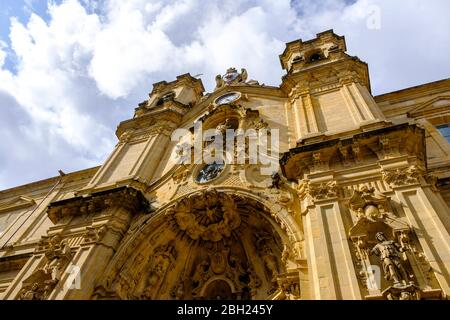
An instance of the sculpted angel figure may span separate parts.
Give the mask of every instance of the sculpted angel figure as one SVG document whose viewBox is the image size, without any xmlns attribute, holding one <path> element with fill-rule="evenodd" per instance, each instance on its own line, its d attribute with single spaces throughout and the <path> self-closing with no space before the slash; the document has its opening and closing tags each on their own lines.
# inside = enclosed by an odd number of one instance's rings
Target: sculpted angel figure
<svg viewBox="0 0 450 320">
<path fill-rule="evenodd" d="M 220 74 L 217 74 L 215 78 L 216 82 L 216 86 L 215 90 L 219 89 L 224 86 L 224 82 L 225 83 Z"/>
<path fill-rule="evenodd" d="M 240 81 L 245 83 L 247 81 L 248 75 L 248 74 L 245 68 L 241 68 Z"/>
</svg>

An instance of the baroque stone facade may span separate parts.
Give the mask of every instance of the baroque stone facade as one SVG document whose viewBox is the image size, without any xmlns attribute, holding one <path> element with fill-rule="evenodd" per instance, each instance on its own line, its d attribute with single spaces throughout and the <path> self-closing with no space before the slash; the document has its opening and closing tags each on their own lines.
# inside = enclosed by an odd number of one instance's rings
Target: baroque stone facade
<svg viewBox="0 0 450 320">
<path fill-rule="evenodd" d="M 148 99 L 138 105 L 133 118 L 122 122 L 117 129 L 118 143 L 106 161 L 100 166 L 0 191 L 0 298 L 29 300 L 56 299 L 369 299 L 376 300 L 447 299 L 450 295 L 450 145 L 437 129 L 450 123 L 450 79 L 444 80 L 377 96 L 372 96 L 367 64 L 346 53 L 345 39 L 330 30 L 319 34 L 313 40 L 289 42 L 280 57 L 281 66 L 286 72 L 279 87 L 266 86 L 248 78 L 247 70 L 231 68 L 217 77 L 214 91 L 206 94 L 201 81 L 185 73 L 173 81 L 155 83 Z M 230 130 L 266 130 L 270 137 L 279 137 L 278 151 L 279 171 L 266 173 L 262 169 L 267 164 L 251 162 L 252 148 L 233 149 L 232 156 L 241 157 L 242 161 L 228 163 L 176 162 L 181 157 L 191 161 L 192 140 L 174 141 L 173 136 L 177 129 L 194 132 L 194 122 L 221 135 Z M 225 140 L 222 146 L 234 145 L 236 140 Z M 205 141 L 201 145 L 207 149 L 213 142 Z"/>
</svg>

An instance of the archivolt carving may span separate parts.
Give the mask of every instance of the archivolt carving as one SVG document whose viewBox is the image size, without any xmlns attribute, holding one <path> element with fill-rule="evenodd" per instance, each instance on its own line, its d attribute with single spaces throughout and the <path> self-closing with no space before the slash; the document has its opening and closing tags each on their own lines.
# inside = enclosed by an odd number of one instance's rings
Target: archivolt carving
<svg viewBox="0 0 450 320">
<path fill-rule="evenodd" d="M 141 221 L 143 225 L 136 228 L 123 239 L 122 245 L 106 270 L 104 280 L 100 280 L 94 296 L 98 298 L 115 296 L 124 299 L 206 299 L 225 298 L 240 299 L 265 298 L 279 289 L 278 277 L 284 275 L 289 263 L 291 272 L 296 269 L 294 253 L 295 243 L 288 243 L 289 238 L 272 218 L 267 209 L 257 201 L 243 196 L 206 189 L 174 202 Z M 292 252 L 288 263 L 282 259 L 283 243 L 287 243 Z"/>
<path fill-rule="evenodd" d="M 153 299 L 157 294 L 164 281 L 165 276 L 168 271 L 173 269 L 177 253 L 173 244 L 169 242 L 169 244 L 160 246 L 155 250 L 150 260 L 151 264 L 147 276 L 146 285 L 141 297 L 148 299 Z"/>
<path fill-rule="evenodd" d="M 224 193 L 219 193 L 212 189 L 200 195 L 183 198 L 172 210 L 179 228 L 184 231 L 194 240 L 201 239 L 206 241 L 210 240 L 215 242 L 219 241 L 224 237 L 230 237 L 232 231 L 240 226 L 241 220 L 235 203 L 232 197 Z"/>
</svg>

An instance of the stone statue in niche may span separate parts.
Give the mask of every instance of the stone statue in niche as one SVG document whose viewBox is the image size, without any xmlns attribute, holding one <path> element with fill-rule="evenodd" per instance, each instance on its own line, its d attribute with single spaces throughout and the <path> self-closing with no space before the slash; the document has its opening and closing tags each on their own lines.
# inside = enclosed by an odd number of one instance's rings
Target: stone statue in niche
<svg viewBox="0 0 450 320">
<path fill-rule="evenodd" d="M 145 292 L 144 294 L 148 297 L 150 297 L 153 289 L 163 277 L 168 268 L 170 262 L 164 257 L 159 257 L 158 261 L 151 271 L 148 277 L 147 287 Z"/>
<path fill-rule="evenodd" d="M 378 232 L 375 236 L 378 242 L 371 250 L 370 253 L 379 256 L 382 263 L 385 279 L 389 281 L 392 281 L 394 286 L 399 286 L 406 285 L 409 281 L 409 277 L 406 271 L 401 258 L 400 252 L 403 250 L 400 245 L 391 240 L 387 240 L 383 232 Z"/>
<path fill-rule="evenodd" d="M 237 255 L 230 254 L 229 260 L 229 264 L 232 269 L 237 271 L 239 275 L 243 275 L 247 273 L 246 269 L 243 266 L 243 264 L 239 257 L 235 256 Z"/>
<path fill-rule="evenodd" d="M 184 270 L 180 275 L 177 282 L 173 288 L 171 294 L 172 298 L 179 300 L 183 299 L 185 294 L 185 284 L 184 286 L 185 279 Z"/>
<path fill-rule="evenodd" d="M 256 233 L 256 240 L 255 245 L 256 249 L 259 253 L 262 260 L 269 279 L 271 283 L 276 283 L 276 277 L 278 273 L 277 259 L 272 250 L 268 244 L 268 240 L 272 238 L 267 232 Z"/>
<path fill-rule="evenodd" d="M 154 254 L 151 258 L 152 263 L 148 274 L 146 286 L 142 296 L 146 299 L 150 299 L 154 298 L 164 279 L 166 274 L 169 270 L 173 268 L 174 262 L 176 258 L 176 252 L 174 246 L 171 244 L 161 246 L 156 249 Z"/>
<path fill-rule="evenodd" d="M 250 290 L 251 296 L 252 298 L 256 296 L 258 288 L 260 288 L 262 283 L 262 282 L 258 276 L 257 275 L 253 267 L 251 266 L 250 265 L 247 271 L 247 272 L 249 275 L 249 282 L 248 286 Z"/>
<path fill-rule="evenodd" d="M 207 280 L 210 267 L 210 263 L 208 259 L 204 259 L 196 266 L 195 271 L 192 277 L 192 281 L 193 293 L 195 292 L 196 293 L 200 288 L 201 290 L 201 285 Z"/>
<path fill-rule="evenodd" d="M 272 280 L 278 273 L 278 271 L 276 258 L 269 246 L 265 245 L 263 248 L 262 253 L 262 258 L 264 262 L 266 268 L 271 276 Z"/>
</svg>

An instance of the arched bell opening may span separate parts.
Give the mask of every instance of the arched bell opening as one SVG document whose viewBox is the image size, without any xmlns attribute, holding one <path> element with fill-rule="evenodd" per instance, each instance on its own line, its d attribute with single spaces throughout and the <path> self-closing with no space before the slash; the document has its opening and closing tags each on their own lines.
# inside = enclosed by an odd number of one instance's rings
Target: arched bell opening
<svg viewBox="0 0 450 320">
<path fill-rule="evenodd" d="M 145 237 L 141 237 L 133 250 L 127 250 L 129 256 L 115 259 L 123 264 L 111 268 L 115 274 L 111 279 L 109 286 L 116 296 L 125 299 L 268 299 L 280 290 L 280 278 L 286 275 L 286 264 L 283 260 L 283 250 L 287 236 L 281 228 L 277 228 L 267 208 L 256 200 L 211 189 L 187 196 L 168 207 L 159 216 L 159 221 L 165 220 L 155 228 L 151 228 Z"/>
</svg>

